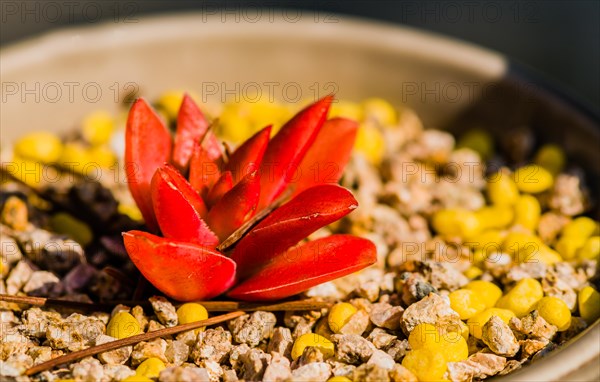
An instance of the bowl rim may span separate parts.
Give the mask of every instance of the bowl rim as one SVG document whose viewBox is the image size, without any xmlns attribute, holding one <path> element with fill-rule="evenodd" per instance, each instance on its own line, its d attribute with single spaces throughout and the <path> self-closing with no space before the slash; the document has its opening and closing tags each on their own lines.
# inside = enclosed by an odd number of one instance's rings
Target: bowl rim
<svg viewBox="0 0 600 382">
<path fill-rule="evenodd" d="M 167 40 L 204 28 L 213 28 L 212 33 L 258 37 L 274 33 L 272 28 L 279 28 L 278 32 L 301 38 L 342 38 L 344 32 L 358 28 L 365 32 L 353 43 L 374 45 L 382 49 L 397 53 L 402 51 L 421 55 L 426 58 L 472 71 L 486 78 L 495 79 L 511 75 L 530 81 L 587 117 L 597 122 L 599 118 L 597 108 L 587 104 L 528 67 L 518 64 L 501 54 L 465 41 L 416 28 L 361 18 L 338 15 L 340 22 L 331 25 L 319 24 L 305 20 L 291 24 L 280 18 L 271 23 L 241 23 L 235 28 L 228 28 L 215 16 L 207 17 L 200 12 L 174 13 L 153 15 L 143 15 L 138 23 L 126 24 L 107 21 L 98 24 L 70 26 L 12 43 L 0 48 L 0 77 L 20 66 L 22 62 L 42 61 L 77 49 L 81 51 L 100 49 L 114 43 L 116 37 L 121 45 L 133 44 L 146 40 L 149 31 L 161 28 L 166 31 L 157 37 Z M 560 380 L 566 378 L 574 378 L 575 374 L 587 371 L 586 376 L 600 377 L 600 320 L 562 346 L 524 368 L 501 377 L 505 381 Z M 573 342 L 579 342 L 581 346 L 573 346 Z M 307 16 L 314 14 L 306 11 Z M 200 16 L 203 21 L 198 23 Z"/>
</svg>

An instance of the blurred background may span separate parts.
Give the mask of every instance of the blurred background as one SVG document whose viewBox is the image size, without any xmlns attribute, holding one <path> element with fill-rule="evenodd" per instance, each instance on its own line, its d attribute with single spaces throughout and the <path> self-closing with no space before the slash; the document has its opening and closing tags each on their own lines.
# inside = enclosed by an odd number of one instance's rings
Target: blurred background
<svg viewBox="0 0 600 382">
<path fill-rule="evenodd" d="M 135 22 L 148 15 L 170 12 L 198 11 L 213 14 L 219 9 L 234 12 L 243 8 L 268 7 L 288 8 L 317 11 L 324 17 L 340 14 L 366 18 L 419 28 L 468 41 L 500 52 L 520 63 L 533 68 L 551 82 L 556 84 L 585 103 L 597 106 L 600 102 L 600 0 L 559 0 L 535 1 L 499 0 L 495 1 L 389 0 L 323 0 L 240 1 L 214 0 L 204 1 L 160 0 L 138 1 L 119 0 L 19 1 L 3 0 L 0 4 L 1 27 L 0 32 L 0 43 L 4 46 L 55 29 L 76 25 L 86 25 L 102 22 Z"/>
</svg>

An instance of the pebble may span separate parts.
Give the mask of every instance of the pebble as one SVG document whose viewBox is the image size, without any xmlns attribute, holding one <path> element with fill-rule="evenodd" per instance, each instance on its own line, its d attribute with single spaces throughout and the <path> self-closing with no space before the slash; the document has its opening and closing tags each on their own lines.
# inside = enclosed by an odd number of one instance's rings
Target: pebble
<svg viewBox="0 0 600 382">
<path fill-rule="evenodd" d="M 482 340 L 492 351 L 498 355 L 508 357 L 512 357 L 516 355 L 520 347 L 511 329 L 503 320 L 496 316 L 492 316 L 483 326 L 482 331 Z"/>
<path fill-rule="evenodd" d="M 167 340 L 167 346 L 165 352 L 165 356 L 170 364 L 177 366 L 179 366 L 183 363 L 186 362 L 189 356 L 190 350 L 189 346 L 182 341 L 176 340 Z"/>
<path fill-rule="evenodd" d="M 175 367 L 169 367 L 161 371 L 158 379 L 162 382 L 179 382 L 183 381 L 206 382 L 211 382 L 209 374 L 207 370 L 203 368 L 193 367 L 185 367 L 177 366 Z"/>
<path fill-rule="evenodd" d="M 393 306 L 389 304 L 385 303 L 377 303 L 372 305 L 370 315 L 369 315 L 371 322 L 377 326 L 391 330 L 397 330 L 400 328 L 403 314 L 404 314 L 404 309 L 400 306 Z"/>
<path fill-rule="evenodd" d="M 178 325 L 178 318 L 175 307 L 164 297 L 160 296 L 152 296 L 149 300 L 156 315 L 160 323 L 161 323 L 167 327 L 172 327 Z"/>
<path fill-rule="evenodd" d="M 375 350 L 370 358 L 366 364 L 371 364 L 387 370 L 392 370 L 395 364 L 394 359 L 387 353 L 381 350 Z"/>
<path fill-rule="evenodd" d="M 405 367 L 400 364 L 396 363 L 393 368 L 389 373 L 389 376 L 392 382 L 418 382 L 417 377 L 409 370 Z"/>
<path fill-rule="evenodd" d="M 9 267 L 21 260 L 23 257 L 22 253 L 15 239 L 9 236 L 2 233 L 0 236 L 0 258 L 5 267 L 6 266 Z"/>
<path fill-rule="evenodd" d="M 240 360 L 243 366 L 243 371 L 241 375 L 242 379 L 254 381 L 262 380 L 265 371 L 271 359 L 271 355 L 266 354 L 262 350 L 258 349 L 251 349 L 240 356 Z"/>
<path fill-rule="evenodd" d="M 81 360 L 80 362 L 70 365 L 73 377 L 75 380 L 83 382 L 91 382 L 102 381 L 106 380 L 104 369 L 100 362 L 96 359 L 88 357 Z"/>
<path fill-rule="evenodd" d="M 133 351 L 131 355 L 131 365 L 135 367 L 147 359 L 153 357 L 159 358 L 163 362 L 167 363 L 168 361 L 165 355 L 167 344 L 165 339 L 158 338 L 147 342 L 143 341 L 139 343 L 134 346 Z"/>
<path fill-rule="evenodd" d="M 199 365 L 200 367 L 205 369 L 208 373 L 211 382 L 219 382 L 223 374 L 223 370 L 220 364 L 217 362 L 209 360 L 202 360 Z"/>
<path fill-rule="evenodd" d="M 276 352 L 272 352 L 271 355 L 272 356 L 271 361 L 267 367 L 264 374 L 263 379 L 264 382 L 283 382 L 292 376 L 289 359 Z"/>
<path fill-rule="evenodd" d="M 479 352 L 472 355 L 466 360 L 458 362 L 449 362 L 447 365 L 448 370 L 444 377 L 454 382 L 463 381 L 469 381 L 475 379 L 482 379 L 494 375 L 503 370 L 506 364 L 506 358 L 490 353 L 483 353 Z"/>
<path fill-rule="evenodd" d="M 201 360 L 209 360 L 218 362 L 222 362 L 226 360 L 233 346 L 232 343 L 232 334 L 221 327 L 218 327 L 214 329 L 208 329 L 198 335 L 198 340 L 194 346 L 190 357 L 198 364 Z"/>
<path fill-rule="evenodd" d="M 46 271 L 36 271 L 31 274 L 31 276 L 27 282 L 23 287 L 23 291 L 29 295 L 34 296 L 51 296 L 60 293 L 60 289 L 62 285 L 61 281 L 57 276 L 50 272 Z"/>
<path fill-rule="evenodd" d="M 267 352 L 270 353 L 275 352 L 283 356 L 290 358 L 293 345 L 292 333 L 290 329 L 285 327 L 276 327 L 270 340 L 267 348 Z"/>
<path fill-rule="evenodd" d="M 66 349 L 70 351 L 77 351 L 93 345 L 96 339 L 105 332 L 105 326 L 103 322 L 94 317 L 87 317 L 77 313 L 74 313 L 61 322 L 50 322 L 46 329 L 46 337 L 50 345 L 56 349 Z"/>
<path fill-rule="evenodd" d="M 379 281 L 374 280 L 370 280 L 360 284 L 358 288 L 356 288 L 356 292 L 358 296 L 365 298 L 374 303 L 379 298 L 380 290 Z"/>
<path fill-rule="evenodd" d="M 271 337 L 276 323 L 276 318 L 274 313 L 258 311 L 250 315 L 243 315 L 233 320 L 228 323 L 229 328 L 233 335 L 233 340 L 237 343 L 245 343 L 251 346 L 257 346 L 262 341 Z"/>
<path fill-rule="evenodd" d="M 306 382 L 321 382 L 327 380 L 331 374 L 331 366 L 324 362 L 315 362 L 300 367 L 292 371 L 292 376 L 291 381 Z"/>
<path fill-rule="evenodd" d="M 12 270 L 6 280 L 6 288 L 7 294 L 12 295 L 16 295 L 27 282 L 30 278 L 34 272 L 34 268 L 30 264 L 28 261 L 22 260 L 17 263 L 17 264 Z"/>
<path fill-rule="evenodd" d="M 396 339 L 391 343 L 387 349 L 387 353 L 397 362 L 401 362 L 403 358 L 408 351 L 410 347 L 407 339 L 400 340 Z"/>
<path fill-rule="evenodd" d="M 336 357 L 339 361 L 351 364 L 363 363 L 368 361 L 368 360 L 376 349 L 374 345 L 364 338 L 358 335 L 350 334 L 338 334 L 332 336 L 332 340 L 336 345 L 337 352 Z"/>
<path fill-rule="evenodd" d="M 344 326 L 339 330 L 339 334 L 351 334 L 362 335 L 366 331 L 369 324 L 369 315 L 366 311 L 361 309 L 356 312 Z"/>
<path fill-rule="evenodd" d="M 520 319 L 514 317 L 510 319 L 509 324 L 510 328 L 516 333 L 518 337 L 522 337 L 532 339 L 537 339 L 550 341 L 556 333 L 557 329 L 555 326 L 550 324 L 539 315 L 536 310 L 532 312 Z"/>
<path fill-rule="evenodd" d="M 128 360 L 131 355 L 133 350 L 133 346 L 127 346 L 116 349 L 98 354 L 98 358 L 102 363 L 111 365 L 115 365 L 124 364 Z M 95 345 L 99 345 L 110 342 L 116 340 L 116 338 L 106 335 L 99 335 L 95 341 Z"/>
<path fill-rule="evenodd" d="M 406 334 L 410 333 L 419 323 L 427 323 L 444 327 L 450 326 L 459 327 L 460 323 L 460 318 L 457 312 L 452 310 L 447 300 L 436 294 L 432 293 L 423 299 L 409 306 L 404 312 L 402 316 L 402 328 Z"/>
<path fill-rule="evenodd" d="M 398 338 L 393 335 L 388 333 L 384 330 L 379 328 L 374 328 L 368 336 L 367 338 L 370 342 L 374 344 L 376 348 L 380 349 L 388 347 L 392 342 Z"/>
<path fill-rule="evenodd" d="M 358 366 L 354 371 L 352 379 L 356 381 L 373 382 L 385 382 L 390 381 L 389 376 L 388 370 L 380 367 L 375 364 L 367 364 L 369 363 Z"/>
</svg>

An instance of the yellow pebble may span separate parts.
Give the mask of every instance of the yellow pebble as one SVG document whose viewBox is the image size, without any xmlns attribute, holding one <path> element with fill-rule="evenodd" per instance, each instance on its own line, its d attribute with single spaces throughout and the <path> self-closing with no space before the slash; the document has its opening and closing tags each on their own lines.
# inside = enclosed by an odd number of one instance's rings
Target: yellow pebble
<svg viewBox="0 0 600 382">
<path fill-rule="evenodd" d="M 410 345 L 411 349 L 418 349 L 424 347 L 428 344 L 438 344 L 442 341 L 440 332 L 436 326 L 432 324 L 428 323 L 420 323 L 413 328 L 409 335 L 408 341 Z"/>
<path fill-rule="evenodd" d="M 368 98 L 361 103 L 364 109 L 364 115 L 366 120 L 374 120 L 379 124 L 384 126 L 388 126 L 396 124 L 397 120 L 397 114 L 395 108 L 387 101 L 383 99 L 379 98 Z"/>
<path fill-rule="evenodd" d="M 511 206 L 515 204 L 518 198 L 519 194 L 517 186 L 512 178 L 508 169 L 504 168 L 488 178 L 487 187 L 488 196 L 492 204 L 504 206 Z"/>
<path fill-rule="evenodd" d="M 464 133 L 459 139 L 457 145 L 458 148 L 466 147 L 478 152 L 483 159 L 488 159 L 493 155 L 494 149 L 494 144 L 492 136 L 486 131 L 481 129 L 473 129 Z"/>
<path fill-rule="evenodd" d="M 432 218 L 432 226 L 441 235 L 465 237 L 472 237 L 481 231 L 480 221 L 475 213 L 464 209 L 455 208 L 453 209 L 444 209 L 436 212 Z"/>
<path fill-rule="evenodd" d="M 437 351 L 442 354 L 447 362 L 456 362 L 464 360 L 468 357 L 468 347 L 465 339 L 463 336 L 463 328 L 455 328 L 456 330 L 445 331 L 429 323 L 421 323 L 414 328 L 409 335 L 409 343 L 412 350 L 426 348 Z"/>
<path fill-rule="evenodd" d="M 491 308 L 495 306 L 497 302 L 502 296 L 502 290 L 497 285 L 493 283 L 488 281 L 479 280 L 475 280 L 470 282 L 463 287 L 466 289 L 471 290 L 477 294 L 482 302 L 485 304 L 486 308 Z"/>
<path fill-rule="evenodd" d="M 352 382 L 352 380 L 344 376 L 335 376 L 333 377 L 328 379 L 327 382 Z"/>
<path fill-rule="evenodd" d="M 154 382 L 154 380 L 148 377 L 139 375 L 133 375 L 121 380 L 121 382 Z"/>
<path fill-rule="evenodd" d="M 597 260 L 600 255 L 600 236 L 592 236 L 586 240 L 582 247 L 578 249 L 577 253 L 577 257 L 581 260 Z"/>
<path fill-rule="evenodd" d="M 484 250 L 484 254 L 488 254 L 492 252 L 496 252 L 500 251 L 503 242 L 506 235 L 502 232 L 496 229 L 488 229 L 478 234 L 473 237 L 468 239 L 464 244 L 476 249 Z"/>
<path fill-rule="evenodd" d="M 364 117 L 363 110 L 360 105 L 356 103 L 348 101 L 338 100 L 338 102 L 332 103 L 329 113 L 329 118 L 340 117 L 351 119 L 358 122 L 362 121 Z"/>
<path fill-rule="evenodd" d="M 482 275 L 483 273 L 483 271 L 479 268 L 476 266 L 470 266 L 465 272 L 464 270 L 464 274 L 467 278 L 472 279 L 474 279 Z"/>
<path fill-rule="evenodd" d="M 417 377 L 419 381 L 437 381 L 442 380 L 447 367 L 447 362 L 442 353 L 426 348 L 421 348 L 419 349 L 411 350 L 407 353 L 402 361 L 402 365 L 412 372 Z"/>
<path fill-rule="evenodd" d="M 34 132 L 26 135 L 16 142 L 14 149 L 15 154 L 21 158 L 28 160 L 44 163 L 49 163 L 56 162 L 60 157 L 63 147 L 61 140 L 54 134 L 47 132 Z"/>
<path fill-rule="evenodd" d="M 129 216 L 132 220 L 137 221 L 143 221 L 143 218 L 139 209 L 136 205 L 132 204 L 129 204 L 119 203 L 118 208 L 118 212 L 121 214 Z"/>
<path fill-rule="evenodd" d="M 514 224 L 519 225 L 533 232 L 537 227 L 540 219 L 541 213 L 541 207 L 539 202 L 537 198 L 531 195 L 521 195 L 518 199 L 515 205 L 515 215 Z"/>
<path fill-rule="evenodd" d="M 196 303 L 185 303 L 178 308 L 177 311 L 178 320 L 179 324 L 186 324 L 190 323 L 204 320 L 208 319 L 208 313 L 204 306 L 200 304 Z"/>
<path fill-rule="evenodd" d="M 9 196 L 6 200 L 2 209 L 1 215 L 1 219 L 2 223 L 17 231 L 24 231 L 28 226 L 28 207 L 26 203 L 20 198 L 16 196 Z"/>
<path fill-rule="evenodd" d="M 514 219 L 514 213 L 513 209 L 508 206 L 500 205 L 492 205 L 480 208 L 476 213 L 481 223 L 482 227 L 493 229 L 501 229 L 506 227 L 512 223 Z"/>
<path fill-rule="evenodd" d="M 578 296 L 578 307 L 580 316 L 589 324 L 591 324 L 597 320 L 600 316 L 600 293 L 591 286 L 586 286 L 579 291 Z"/>
<path fill-rule="evenodd" d="M 178 308 L 177 311 L 178 320 L 179 324 L 186 324 L 190 323 L 204 320 L 208 319 L 208 313 L 204 306 L 200 304 L 196 303 L 185 303 Z M 204 327 L 197 329 L 198 332 L 203 331 Z"/>
<path fill-rule="evenodd" d="M 523 251 L 530 251 L 538 250 L 543 243 L 540 238 L 534 235 L 526 233 L 513 231 L 515 232 L 511 232 L 507 235 L 502 243 L 502 250 L 514 256 Z"/>
<path fill-rule="evenodd" d="M 82 134 L 85 140 L 93 146 L 103 145 L 109 141 L 112 135 L 114 127 L 114 119 L 112 115 L 106 111 L 96 111 L 85 117 L 82 123 Z"/>
<path fill-rule="evenodd" d="M 235 143 L 242 142 L 251 136 L 252 128 L 248 120 L 247 116 L 243 115 L 238 104 L 226 104 L 223 111 L 219 117 L 217 134 L 223 139 Z"/>
<path fill-rule="evenodd" d="M 109 147 L 103 146 L 96 146 L 98 147 L 93 147 L 88 150 L 88 154 L 93 162 L 97 164 L 102 168 L 109 168 L 115 165 L 117 161 L 117 159 L 113 151 L 108 148 Z"/>
<path fill-rule="evenodd" d="M 508 323 L 511 318 L 516 316 L 511 310 L 498 308 L 488 308 L 482 312 L 470 318 L 467 322 L 471 335 L 480 340 L 482 336 L 482 328 L 492 316 L 496 316 L 506 323 Z"/>
<path fill-rule="evenodd" d="M 587 238 L 593 234 L 598 231 L 598 223 L 592 219 L 588 217 L 579 217 L 574 219 L 568 223 L 564 226 L 561 232 L 561 237 L 580 237 Z"/>
<path fill-rule="evenodd" d="M 351 319 L 353 315 L 358 311 L 351 303 L 342 302 L 334 305 L 331 309 L 328 316 L 328 322 L 330 330 L 335 333 L 339 333 L 342 327 L 348 323 Z"/>
<path fill-rule="evenodd" d="M 561 172 L 564 167 L 566 160 L 564 151 L 559 146 L 552 144 L 546 144 L 539 149 L 536 154 L 533 162 L 543 167 L 553 174 L 555 175 Z"/>
<path fill-rule="evenodd" d="M 559 253 L 545 244 L 542 244 L 536 247 L 534 246 L 525 247 L 515 255 L 515 261 L 518 263 L 544 263 L 548 265 L 554 264 L 563 260 Z"/>
<path fill-rule="evenodd" d="M 530 312 L 535 304 L 543 297 L 543 292 L 541 284 L 536 280 L 532 278 L 525 278 L 518 281 L 514 287 L 511 290 L 498 300 L 496 307 L 510 310 L 519 318 L 524 316 Z"/>
<path fill-rule="evenodd" d="M 19 156 L 15 156 L 11 162 L 3 163 L 3 169 L 10 175 L 33 188 L 37 188 L 46 182 L 50 182 L 54 180 L 60 179 L 60 176 L 54 168 L 32 160 L 20 158 Z"/>
<path fill-rule="evenodd" d="M 142 333 L 141 329 L 138 322 L 130 313 L 124 312 L 118 312 L 111 318 L 107 326 L 106 334 L 112 337 L 119 339 L 130 337 Z"/>
<path fill-rule="evenodd" d="M 171 90 L 163 93 L 158 99 L 157 107 L 162 110 L 170 121 L 175 121 L 177 117 L 184 95 L 184 91 L 175 90 Z"/>
<path fill-rule="evenodd" d="M 367 160 L 374 165 L 378 165 L 383 158 L 385 150 L 385 142 L 382 134 L 377 127 L 369 123 L 362 123 L 359 128 L 356 137 L 354 149 L 364 155 Z"/>
<path fill-rule="evenodd" d="M 98 170 L 97 165 L 94 160 L 94 159 L 90 154 L 88 149 L 81 144 L 76 142 L 69 142 L 64 145 L 63 151 L 58 161 L 62 166 L 70 170 L 80 173 L 85 173 Z"/>
<path fill-rule="evenodd" d="M 160 372 L 166 368 L 166 366 L 163 361 L 156 357 L 151 357 L 142 362 L 136 369 L 136 375 L 151 378 L 158 378 Z"/>
<path fill-rule="evenodd" d="M 532 193 L 539 193 L 548 190 L 553 184 L 553 175 L 547 170 L 539 165 L 531 164 L 517 169 L 513 175 L 518 188 L 521 192 Z"/>
<path fill-rule="evenodd" d="M 84 222 L 66 213 L 56 213 L 50 219 L 50 225 L 53 231 L 57 233 L 64 234 L 68 236 L 83 246 L 90 244 L 93 239 L 93 233 L 89 226 Z"/>
<path fill-rule="evenodd" d="M 459 314 L 461 320 L 466 320 L 479 313 L 485 310 L 486 306 L 475 291 L 467 289 L 459 289 L 450 293 L 449 296 L 451 308 Z"/>
<path fill-rule="evenodd" d="M 587 239 L 583 237 L 575 236 L 563 236 L 558 240 L 554 246 L 555 248 L 564 260 L 570 260 L 574 259 L 577 255 L 578 250 L 584 245 Z"/>
<path fill-rule="evenodd" d="M 324 358 L 332 357 L 335 353 L 335 347 L 333 343 L 327 339 L 317 334 L 313 333 L 306 333 L 297 338 L 293 345 L 291 353 L 293 360 L 297 360 L 301 356 L 304 351 L 306 347 L 315 347 L 323 353 Z"/>
<path fill-rule="evenodd" d="M 538 311 L 539 315 L 551 324 L 556 326 L 559 331 L 564 331 L 569 328 L 571 321 L 571 313 L 569 308 L 563 300 L 559 298 L 551 296 L 546 296 L 535 304 L 534 309 Z"/>
</svg>

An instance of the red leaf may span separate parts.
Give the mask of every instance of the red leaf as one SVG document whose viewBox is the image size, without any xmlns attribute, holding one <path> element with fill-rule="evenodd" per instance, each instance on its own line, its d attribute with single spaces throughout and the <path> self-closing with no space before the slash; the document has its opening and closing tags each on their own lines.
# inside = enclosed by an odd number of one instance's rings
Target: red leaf
<svg viewBox="0 0 600 382">
<path fill-rule="evenodd" d="M 214 185 L 207 194 L 206 201 L 209 206 L 213 206 L 218 203 L 225 194 L 232 189 L 234 184 L 231 172 L 227 171 L 221 174 L 220 178 L 216 181 Z"/>
<path fill-rule="evenodd" d="M 210 227 L 222 241 L 228 237 L 255 213 L 260 193 L 260 179 L 256 172 L 247 175 L 234 187 L 223 196 L 214 206 L 209 212 L 207 220 Z"/>
<path fill-rule="evenodd" d="M 216 247 L 220 241 L 205 223 L 202 217 L 206 215 L 207 211 L 202 199 L 180 173 L 172 165 L 165 165 L 157 170 L 152 180 L 152 200 L 155 213 L 162 232 L 167 237 L 188 242 L 211 247 Z"/>
<path fill-rule="evenodd" d="M 125 246 L 130 258 L 146 279 L 162 292 L 174 299 L 181 301 L 187 301 L 207 299 L 220 295 L 232 286 L 234 282 L 236 264 L 216 250 L 184 242 L 163 238 L 141 231 L 130 231 L 123 233 Z"/>
<path fill-rule="evenodd" d="M 357 202 L 348 189 L 335 185 L 319 185 L 306 190 L 287 203 L 272 212 L 245 236 L 236 246 L 231 257 L 238 265 L 238 278 L 242 279 L 255 272 L 266 265 L 276 257 L 318 229 L 339 219 L 349 213 L 357 207 Z"/>
<path fill-rule="evenodd" d="M 206 196 L 209 190 L 219 178 L 221 174 L 218 165 L 210 159 L 207 151 L 198 143 L 195 145 L 192 157 L 190 163 L 189 181 L 193 188 L 202 196 Z"/>
<path fill-rule="evenodd" d="M 156 169 L 170 160 L 172 143 L 170 134 L 161 120 L 151 107 L 144 99 L 140 98 L 133 104 L 128 117 L 126 129 L 125 166 L 128 185 L 133 198 L 140 210 L 149 229 L 156 232 L 158 227 L 152 206 L 150 187 L 151 181 Z"/>
<path fill-rule="evenodd" d="M 223 147 L 212 131 L 209 130 L 206 134 L 202 142 L 202 146 L 206 152 L 208 157 L 212 162 L 217 163 L 222 160 L 223 152 Z"/>
<path fill-rule="evenodd" d="M 270 142 L 265 153 L 261 167 L 261 195 L 258 210 L 265 208 L 284 191 L 286 187 L 294 178 L 297 168 L 305 154 L 316 137 L 326 118 L 333 96 L 327 96 L 302 110 L 286 123 Z"/>
<path fill-rule="evenodd" d="M 189 162 L 192 156 L 195 144 L 201 142 L 208 130 L 209 125 L 203 114 L 199 108 L 189 95 L 185 93 L 177 118 L 177 129 L 174 141 L 173 158 L 173 164 L 183 173 L 187 172 Z"/>
<path fill-rule="evenodd" d="M 348 235 L 333 235 L 328 237 L 309 242 L 289 250 L 275 261 L 229 292 L 228 296 L 237 299 L 248 301 L 260 301 L 282 299 L 299 293 L 319 284 L 350 274 L 375 263 L 376 259 L 376 250 L 374 244 L 368 240 Z"/>
<path fill-rule="evenodd" d="M 337 184 L 343 173 L 343 171 L 350 158 L 354 144 L 358 128 L 358 123 L 350 119 L 340 118 L 334 118 L 325 122 L 312 145 L 308 150 L 299 167 L 300 178 L 293 185 L 295 195 L 310 187 L 319 184 Z"/>
<path fill-rule="evenodd" d="M 271 131 L 271 124 L 258 132 L 236 149 L 231 156 L 227 165 L 227 170 L 232 172 L 234 184 L 236 184 L 247 175 L 259 169 L 260 165 L 268 144 Z"/>
</svg>

